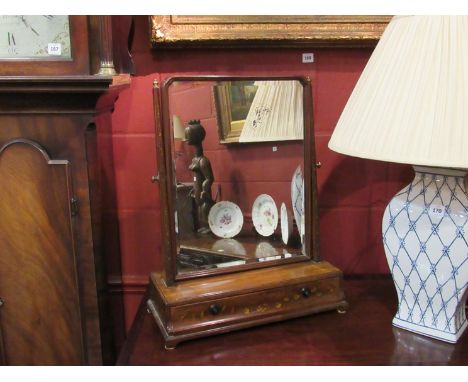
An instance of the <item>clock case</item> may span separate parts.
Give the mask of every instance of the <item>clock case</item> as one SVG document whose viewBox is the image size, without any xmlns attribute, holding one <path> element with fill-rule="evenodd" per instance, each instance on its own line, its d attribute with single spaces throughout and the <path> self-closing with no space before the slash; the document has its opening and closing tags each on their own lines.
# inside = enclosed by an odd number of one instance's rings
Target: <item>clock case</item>
<svg viewBox="0 0 468 382">
<path fill-rule="evenodd" d="M 129 86 L 132 66 L 128 43 L 128 37 L 131 26 L 131 17 L 121 16 L 116 24 L 108 23 L 110 16 L 70 16 L 72 60 L 51 62 L 38 59 L 0 61 L 0 171 L 3 180 L 2 191 L 12 200 L 6 200 L 9 206 L 17 204 L 16 210 L 4 208 L 0 214 L 6 228 L 0 237 L 0 338 L 0 365 L 92 365 L 113 364 L 115 360 L 115 346 L 113 320 L 118 321 L 123 315 L 115 305 L 116 297 L 110 295 L 102 245 L 101 201 L 96 119 L 108 119 L 120 91 Z M 103 58 L 113 57 L 117 75 L 99 75 Z M 50 215 L 49 220 L 38 221 L 44 210 Z M 44 236 L 51 243 L 61 244 L 51 248 L 44 245 Z M 26 196 L 32 199 L 24 204 Z"/>
<path fill-rule="evenodd" d="M 162 251 L 164 266 L 163 272 L 151 272 L 147 307 L 164 337 L 166 349 L 173 349 L 180 342 L 329 310 L 345 311 L 348 305 L 342 290 L 342 271 L 322 259 L 319 253 L 319 223 L 317 195 L 315 143 L 313 126 L 311 85 L 309 78 L 297 77 L 250 77 L 228 76 L 188 76 L 168 78 L 161 87 L 156 80 L 153 89 L 156 130 L 156 149 L 159 175 L 155 177 L 159 184 L 161 203 Z M 215 274 L 194 273 L 194 277 L 187 278 L 177 273 L 177 247 L 174 216 L 176 209 L 174 186 L 173 160 L 171 150 L 172 135 L 169 108 L 169 86 L 176 81 L 275 80 L 298 80 L 303 85 L 304 121 L 304 168 L 306 205 L 306 234 L 305 245 L 307 256 L 295 263 L 272 263 L 270 267 L 242 266 L 234 270 L 221 269 Z"/>
<path fill-rule="evenodd" d="M 111 17 L 119 22 L 112 24 L 108 22 L 111 16 L 90 16 L 81 15 L 77 16 L 69 16 L 71 51 L 71 59 L 50 58 L 46 60 L 39 58 L 14 58 L 0 59 L 0 76 L 48 76 L 52 77 L 74 75 L 91 75 L 98 74 L 101 66 L 101 61 L 106 57 L 110 57 L 116 70 L 112 74 L 133 72 L 133 66 L 128 47 L 128 37 L 132 22 L 130 17 L 118 16 Z"/>
</svg>

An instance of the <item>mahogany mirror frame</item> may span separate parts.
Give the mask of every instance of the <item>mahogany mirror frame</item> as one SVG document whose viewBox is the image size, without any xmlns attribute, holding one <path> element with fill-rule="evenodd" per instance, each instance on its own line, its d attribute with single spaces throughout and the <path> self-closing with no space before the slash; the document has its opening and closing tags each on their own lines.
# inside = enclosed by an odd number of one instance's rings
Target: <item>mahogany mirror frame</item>
<svg viewBox="0 0 468 382">
<path fill-rule="evenodd" d="M 172 83 L 186 81 L 209 82 L 232 81 L 236 80 L 251 81 L 282 80 L 299 81 L 303 87 L 304 137 L 304 174 L 305 194 L 305 251 L 306 255 L 284 259 L 268 261 L 268 267 L 295 262 L 309 261 L 320 262 L 319 247 L 319 223 L 317 193 L 316 160 L 311 81 L 309 77 L 297 76 L 262 76 L 202 75 L 200 76 L 176 76 L 165 79 L 161 88 L 158 82 L 154 80 L 153 95 L 156 130 L 156 141 L 157 163 L 161 205 L 161 227 L 163 264 L 166 283 L 169 287 L 178 281 L 223 273 L 234 273 L 262 267 L 266 267 L 264 263 L 250 263 L 229 268 L 217 268 L 215 272 L 208 270 L 196 271 L 189 274 L 181 274 L 177 272 L 177 237 L 175 229 L 176 185 L 174 174 L 172 151 L 172 135 L 169 110 L 169 89 Z"/>
</svg>

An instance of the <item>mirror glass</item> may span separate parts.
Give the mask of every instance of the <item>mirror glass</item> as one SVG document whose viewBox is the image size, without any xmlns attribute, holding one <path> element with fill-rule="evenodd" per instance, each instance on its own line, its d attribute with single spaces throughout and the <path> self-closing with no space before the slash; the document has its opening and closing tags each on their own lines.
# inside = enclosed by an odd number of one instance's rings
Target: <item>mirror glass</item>
<svg viewBox="0 0 468 382">
<path fill-rule="evenodd" d="M 175 227 L 177 242 L 177 272 L 179 277 L 192 276 L 269 266 L 308 259 L 305 249 L 305 228 L 310 217 L 306 216 L 304 202 L 304 129 L 303 84 L 297 80 L 262 80 L 221 81 L 203 80 L 188 80 L 171 82 L 167 90 L 167 96 L 175 186 Z"/>
</svg>

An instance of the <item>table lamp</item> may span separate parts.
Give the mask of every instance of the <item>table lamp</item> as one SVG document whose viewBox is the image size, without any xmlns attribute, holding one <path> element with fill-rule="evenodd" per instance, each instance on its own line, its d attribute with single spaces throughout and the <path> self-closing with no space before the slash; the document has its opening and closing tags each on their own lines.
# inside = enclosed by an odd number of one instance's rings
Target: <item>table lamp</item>
<svg viewBox="0 0 468 382">
<path fill-rule="evenodd" d="M 415 179 L 391 200 L 384 213 L 382 227 L 384 249 L 398 297 L 398 309 L 393 321 L 393 326 L 449 342 L 456 342 L 467 326 L 465 311 L 468 275 L 468 202 L 464 179 L 468 165 L 468 16 L 396 16 L 390 22 L 364 70 L 343 111 L 328 146 L 337 152 L 358 157 L 414 165 Z"/>
</svg>

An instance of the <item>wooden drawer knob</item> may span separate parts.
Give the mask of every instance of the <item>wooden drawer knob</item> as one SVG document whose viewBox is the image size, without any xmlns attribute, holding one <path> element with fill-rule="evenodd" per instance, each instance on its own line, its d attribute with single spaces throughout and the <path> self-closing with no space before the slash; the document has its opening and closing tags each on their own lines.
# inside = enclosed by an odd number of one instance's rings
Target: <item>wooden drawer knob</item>
<svg viewBox="0 0 468 382">
<path fill-rule="evenodd" d="M 221 307 L 217 304 L 213 304 L 209 306 L 209 312 L 213 315 L 218 315 L 221 311 Z"/>
<path fill-rule="evenodd" d="M 305 298 L 306 298 L 310 297 L 311 293 L 311 292 L 310 288 L 306 287 L 303 287 L 301 290 L 301 295 Z"/>
</svg>

